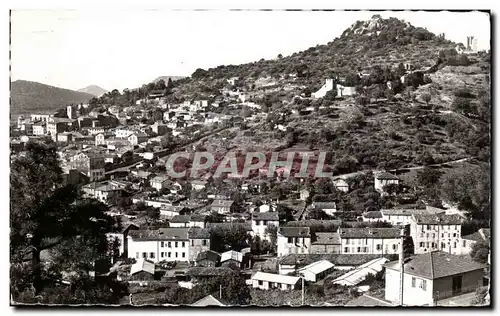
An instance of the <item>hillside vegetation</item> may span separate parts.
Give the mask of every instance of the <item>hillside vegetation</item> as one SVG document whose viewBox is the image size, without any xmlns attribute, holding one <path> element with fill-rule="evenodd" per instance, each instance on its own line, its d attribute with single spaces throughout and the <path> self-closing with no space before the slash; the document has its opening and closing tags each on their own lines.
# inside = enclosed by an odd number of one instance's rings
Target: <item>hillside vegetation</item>
<svg viewBox="0 0 500 316">
<path fill-rule="evenodd" d="M 18 80 L 11 83 L 11 105 L 10 103 L 11 116 L 14 118 L 22 114 L 26 114 L 34 112 L 41 113 L 47 113 L 54 112 L 63 107 L 69 104 L 74 104 L 87 102 L 94 96 L 87 93 L 74 91 L 72 90 L 59 88 L 35 82 L 22 80 Z"/>
</svg>

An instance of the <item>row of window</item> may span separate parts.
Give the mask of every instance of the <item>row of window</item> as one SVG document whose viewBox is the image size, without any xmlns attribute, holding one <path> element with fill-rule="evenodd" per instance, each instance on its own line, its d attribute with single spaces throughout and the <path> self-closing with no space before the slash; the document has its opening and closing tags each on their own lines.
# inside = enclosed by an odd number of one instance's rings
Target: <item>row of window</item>
<svg viewBox="0 0 500 316">
<path fill-rule="evenodd" d="M 431 238 L 436 238 L 436 234 L 434 233 L 431 234 L 427 233 L 421 232 L 420 237 L 424 238 L 423 237 L 425 236 L 426 238 L 433 237 Z M 452 233 L 454 234 L 448 233 L 448 238 L 451 238 L 452 235 L 455 239 L 457 237 L 457 233 Z M 442 233 L 441 236 L 441 238 L 445 238 L 445 233 Z"/>
<path fill-rule="evenodd" d="M 441 230 L 457 230 L 459 229 L 461 225 L 421 225 L 421 226 L 423 232 L 425 227 L 426 230 L 435 230 L 439 229 L 439 226 L 441 226 Z"/>
<path fill-rule="evenodd" d="M 437 248 L 438 244 L 434 242 L 420 242 L 419 246 L 422 248 Z M 447 247 L 446 243 L 442 242 L 441 245 L 441 249 L 443 249 L 447 248 Z M 453 248 L 457 249 L 457 242 L 453 242 Z M 466 247 L 466 242 L 464 239 L 463 243 L 463 247 Z"/>
<path fill-rule="evenodd" d="M 299 243 L 300 237 L 288 237 L 288 242 L 289 244 L 294 243 Z M 305 238 L 302 238 L 302 243 L 305 243 Z"/>
<path fill-rule="evenodd" d="M 148 258 L 148 254 L 147 252 L 143 252 L 142 254 L 142 258 L 147 259 L 155 259 L 155 254 L 154 252 L 150 252 Z M 164 258 L 166 257 L 171 258 L 172 256 L 172 252 L 161 252 L 160 254 L 160 258 Z M 182 251 L 181 255 L 182 259 L 186 257 L 186 253 Z M 179 253 L 177 252 L 174 253 L 175 258 L 177 258 L 179 257 Z M 139 252 L 136 252 L 136 259 L 139 259 Z"/>
<path fill-rule="evenodd" d="M 170 241 L 167 242 L 161 241 L 160 246 L 162 247 L 166 247 L 171 248 L 172 246 L 172 242 Z M 202 243 L 202 246 L 207 246 L 208 242 L 208 240 L 207 239 L 203 239 L 201 243 Z M 175 248 L 179 247 L 179 243 L 179 242 L 175 241 L 177 242 L 173 242 L 173 244 Z M 187 247 L 184 241 L 182 242 L 180 242 L 181 244 L 181 248 Z M 195 246 L 194 242 L 194 238 L 192 241 L 191 239 L 191 246 Z"/>
<path fill-rule="evenodd" d="M 270 221 L 264 220 L 255 220 L 255 224 L 256 226 L 263 225 L 265 226 L 269 224 L 267 223 Z"/>
<path fill-rule="evenodd" d="M 349 252 L 356 253 L 365 253 L 369 252 L 369 247 L 352 247 L 353 251 L 350 251 L 351 247 L 344 247 L 344 253 L 351 253 Z M 393 251 L 397 251 L 398 249 L 398 244 L 392 244 L 392 247 L 391 247 Z M 382 244 L 377 244 L 376 246 L 376 250 L 378 251 L 382 251 Z M 386 247 L 385 251 L 389 250 L 388 249 L 388 245 L 386 245 Z M 358 250 L 356 251 L 353 250 Z"/>
</svg>

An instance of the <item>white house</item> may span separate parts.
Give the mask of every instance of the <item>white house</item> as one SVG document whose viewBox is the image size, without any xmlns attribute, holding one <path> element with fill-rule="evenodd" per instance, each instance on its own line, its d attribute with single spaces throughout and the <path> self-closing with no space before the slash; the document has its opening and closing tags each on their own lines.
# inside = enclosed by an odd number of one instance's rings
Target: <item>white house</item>
<svg viewBox="0 0 500 316">
<path fill-rule="evenodd" d="M 311 236 L 309 227 L 279 227 L 277 237 L 278 257 L 284 256 L 293 253 L 306 254 L 310 253 L 311 245 Z"/>
<path fill-rule="evenodd" d="M 428 215 L 444 213 L 444 210 L 439 211 L 439 209 L 434 210 L 428 209 L 381 209 L 380 212 L 382 216 L 382 221 L 390 223 L 393 225 L 407 225 L 411 223 L 411 219 L 413 215 Z"/>
<path fill-rule="evenodd" d="M 383 191 L 383 187 L 390 184 L 395 184 L 395 185 L 399 184 L 399 178 L 396 176 L 386 172 L 382 172 L 375 175 L 375 179 L 374 184 L 376 190 L 380 192 Z"/>
<path fill-rule="evenodd" d="M 317 92 L 312 93 L 312 97 L 315 98 L 321 98 L 325 96 L 327 92 L 332 90 L 334 87 L 334 80 L 332 79 L 327 79 L 326 78 L 325 83 Z"/>
<path fill-rule="evenodd" d="M 313 282 L 317 282 L 325 277 L 329 274 L 333 272 L 334 268 L 334 264 L 326 260 L 321 260 L 310 264 L 298 270 L 299 275 L 303 276 L 307 281 Z"/>
<path fill-rule="evenodd" d="M 115 130 L 115 136 L 118 138 L 129 138 L 127 137 L 134 133 L 135 132 L 127 127 L 121 126 L 123 127 L 117 127 Z"/>
<path fill-rule="evenodd" d="M 337 91 L 337 95 L 338 97 L 349 96 L 353 96 L 357 94 L 356 91 L 355 87 L 349 87 L 338 84 L 336 86 Z"/>
<path fill-rule="evenodd" d="M 395 254 L 399 253 L 401 229 L 397 228 L 339 228 L 338 231 L 341 242 L 341 253 L 344 254 Z"/>
<path fill-rule="evenodd" d="M 266 240 L 271 241 L 271 236 L 266 233 L 266 229 L 271 226 L 279 227 L 279 219 L 278 212 L 263 212 L 265 213 L 254 212 L 252 215 L 252 230 L 255 236 L 259 236 L 260 240 Z"/>
<path fill-rule="evenodd" d="M 403 304 L 406 306 L 433 306 L 439 304 L 440 300 L 472 292 L 483 285 L 484 270 L 488 264 L 483 264 L 473 261 L 469 256 L 456 256 L 440 251 L 433 251 L 426 253 L 413 256 L 409 258 L 405 259 L 403 272 Z M 400 267 L 398 261 L 393 261 L 385 264 L 385 299 L 396 304 L 400 304 Z"/>
<path fill-rule="evenodd" d="M 128 257 L 138 259 L 142 258 L 147 259 L 153 262 L 166 261 L 189 261 L 189 247 L 188 228 L 161 228 L 158 230 L 138 230 L 130 232 L 128 238 Z"/>
<path fill-rule="evenodd" d="M 461 230 L 462 218 L 458 215 L 435 214 L 433 215 L 413 215 L 410 225 L 410 234 L 413 240 L 415 253 L 418 254 L 424 253 L 436 250 L 441 250 L 453 254 L 459 254 L 461 251 Z"/>
<path fill-rule="evenodd" d="M 276 288 L 282 290 L 292 290 L 297 288 L 299 283 L 300 277 L 291 276 L 276 274 L 262 272 L 258 271 L 251 277 L 252 283 L 252 287 L 257 288 L 263 290 L 267 290 Z"/>
<path fill-rule="evenodd" d="M 151 179 L 150 182 L 151 187 L 155 188 L 157 191 L 161 191 L 162 189 L 167 188 L 169 183 L 168 179 L 164 176 L 160 176 L 157 176 Z"/>
</svg>

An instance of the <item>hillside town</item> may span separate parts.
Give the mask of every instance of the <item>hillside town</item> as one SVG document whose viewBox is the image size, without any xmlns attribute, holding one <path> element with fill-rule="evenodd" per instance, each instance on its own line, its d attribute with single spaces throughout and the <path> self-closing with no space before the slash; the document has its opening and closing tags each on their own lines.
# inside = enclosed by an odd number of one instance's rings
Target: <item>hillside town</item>
<svg viewBox="0 0 500 316">
<path fill-rule="evenodd" d="M 491 232 L 488 215 L 437 193 L 442 170 L 454 170 L 478 157 L 449 149 L 447 157 L 401 166 L 374 164 L 372 168 L 352 169 L 348 160 L 335 164 L 335 157 L 323 150 L 318 143 L 298 141 L 297 124 L 304 117 L 320 118 L 330 111 L 349 111 L 386 102 L 414 103 L 436 116 L 449 114 L 429 91 L 428 98 L 419 90 L 431 91 L 430 87 L 451 58 L 479 61 L 490 52 L 478 51 L 477 41 L 467 38 L 467 46 L 460 44 L 429 58 L 435 62 L 427 65 L 399 61 L 382 69 L 359 65 L 354 72 L 336 72 L 310 85 L 301 79 L 301 71 L 250 79 L 232 76 L 219 80 L 217 88 L 171 97 L 183 89 L 183 79 L 155 82 L 134 90 L 108 92 L 85 103 L 70 104 L 53 113 L 35 112 L 20 115 L 11 126 L 11 164 L 20 164 L 24 161 L 39 161 L 41 166 L 12 184 L 11 192 L 26 182 L 25 190 L 10 197 L 21 207 L 27 207 L 30 182 L 34 190 L 45 188 L 48 192 L 57 186 L 76 188 L 80 195 L 75 200 L 92 201 L 89 207 L 72 201 L 40 203 L 54 211 L 66 202 L 81 213 L 60 216 L 70 218 L 90 215 L 88 231 L 95 231 L 96 222 L 109 220 L 104 255 L 81 252 L 83 264 L 56 264 L 63 254 L 74 255 L 87 247 L 85 233 L 63 230 L 75 242 L 60 249 L 46 246 L 59 237 L 48 231 L 27 232 L 21 223 L 16 227 L 21 247 L 38 249 L 20 257 L 41 265 L 42 275 L 50 274 L 51 268 L 63 266 L 54 284 L 71 289 L 75 275 L 90 275 L 93 282 L 106 285 L 117 298 L 114 304 L 141 306 L 150 305 L 231 306 L 244 305 L 277 306 L 283 305 L 388 307 L 401 306 L 489 306 Z M 246 152 L 259 152 L 268 160 L 245 174 L 243 164 Z M 17 284 L 15 300 L 35 303 L 37 296 Z M 309 166 L 327 176 L 315 178 L 311 170 L 302 166 L 304 153 L 310 153 Z M 229 155 L 236 154 L 237 172 L 228 172 Z M 291 96 L 270 102 L 268 97 L 279 91 Z M 55 184 L 38 186 L 45 178 L 56 179 Z M 407 101 L 406 87 L 413 87 L 413 97 Z M 214 162 L 202 164 L 201 156 L 214 158 Z M 23 174 L 23 167 L 13 167 L 14 175 Z M 369 92 L 375 86 L 383 92 L 379 95 Z M 360 118 L 355 115 L 348 124 L 356 125 Z M 60 177 L 40 174 L 61 171 Z M 53 214 L 42 220 L 47 222 L 59 217 Z M 174 169 L 176 174 L 190 171 L 181 177 L 171 176 Z M 118 100 L 124 98 L 130 103 L 124 106 Z M 376 28 L 367 21 L 365 29 Z M 258 135 L 270 135 L 258 142 Z M 39 158 L 42 152 L 52 158 Z"/>
</svg>

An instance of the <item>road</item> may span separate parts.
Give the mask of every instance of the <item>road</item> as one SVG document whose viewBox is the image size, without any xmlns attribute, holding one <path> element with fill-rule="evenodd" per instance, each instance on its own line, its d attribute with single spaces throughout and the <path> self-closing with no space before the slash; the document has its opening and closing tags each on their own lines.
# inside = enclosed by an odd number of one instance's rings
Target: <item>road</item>
<svg viewBox="0 0 500 316">
<path fill-rule="evenodd" d="M 397 169 L 387 170 L 389 172 L 406 171 L 423 169 L 425 167 L 437 167 L 449 164 L 455 164 L 464 162 L 473 159 L 473 157 L 468 157 L 470 158 L 464 158 L 456 160 L 440 163 L 439 164 L 425 165 Z M 382 170 L 378 170 L 372 169 L 374 170 L 363 170 L 351 173 L 350 173 L 339 175 L 334 176 L 334 178 L 338 178 L 347 179 L 363 173 L 365 173 L 369 171 L 374 172 L 372 173 L 382 172 Z"/>
<path fill-rule="evenodd" d="M 165 156 L 179 149 L 184 149 L 188 146 L 204 138 L 231 128 L 232 127 L 226 127 L 219 129 L 209 133 L 203 135 L 198 137 L 179 147 L 176 147 L 165 153 L 164 157 Z M 106 174 L 106 175 L 122 171 L 128 171 L 142 162 L 146 160 L 144 159 L 140 159 L 140 160 L 130 165 L 125 166 L 110 170 L 104 173 Z M 153 153 L 163 152 L 166 150 L 160 150 L 162 151 L 157 151 Z"/>
</svg>

